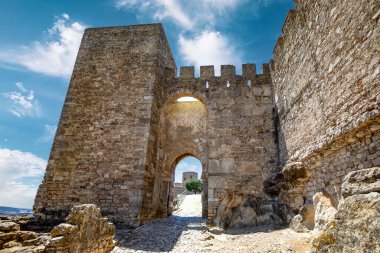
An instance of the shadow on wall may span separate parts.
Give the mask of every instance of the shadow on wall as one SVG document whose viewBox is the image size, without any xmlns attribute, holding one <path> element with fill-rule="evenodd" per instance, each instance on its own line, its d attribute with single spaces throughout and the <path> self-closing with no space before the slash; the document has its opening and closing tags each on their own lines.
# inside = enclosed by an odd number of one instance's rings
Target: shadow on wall
<svg viewBox="0 0 380 253">
<path fill-rule="evenodd" d="M 207 231 L 207 227 L 200 217 L 184 217 L 173 215 L 171 217 L 157 220 L 150 221 L 143 225 L 132 231 L 117 231 L 115 239 L 118 243 L 120 249 L 153 252 L 168 252 L 173 249 L 182 233 L 192 230 L 202 231 L 203 230 Z"/>
<path fill-rule="evenodd" d="M 289 158 L 289 156 L 282 125 L 280 124 L 280 120 L 277 107 L 276 106 L 273 110 L 275 128 L 277 131 L 273 133 L 276 135 L 275 138 L 278 151 L 278 162 L 280 167 L 284 166 L 287 162 Z"/>
</svg>

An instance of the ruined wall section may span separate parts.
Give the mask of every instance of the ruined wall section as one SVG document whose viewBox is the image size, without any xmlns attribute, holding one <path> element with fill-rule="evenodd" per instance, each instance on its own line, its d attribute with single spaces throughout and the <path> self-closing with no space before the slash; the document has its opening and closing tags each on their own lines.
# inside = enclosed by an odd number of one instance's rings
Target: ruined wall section
<svg viewBox="0 0 380 253">
<path fill-rule="evenodd" d="M 345 0 L 333 1 L 329 0 L 315 1 L 296 1 L 296 10 L 290 11 L 283 27 L 282 34 L 278 41 L 274 51 L 274 60 L 271 64 L 271 72 L 276 106 L 279 118 L 279 131 L 280 161 L 281 165 L 301 162 L 306 174 L 305 178 L 295 179 L 288 184 L 289 188 L 280 194 L 296 211 L 302 206 L 312 207 L 312 196 L 318 192 L 323 192 L 330 196 L 335 203 L 339 200 L 342 177 L 352 170 L 376 166 L 380 164 L 380 142 L 379 138 L 380 122 L 380 2 L 375 0 Z"/>
<path fill-rule="evenodd" d="M 304 158 L 316 150 L 329 143 L 340 135 L 353 129 L 360 123 L 372 118 L 379 117 L 380 85 L 380 37 L 379 14 L 380 2 L 376 0 L 363 1 L 351 0 L 345 0 L 333 1 L 329 0 L 315 1 L 296 1 L 297 10 L 290 10 L 282 30 L 283 34 L 279 39 L 274 50 L 274 61 L 272 65 L 272 75 L 275 99 L 280 121 L 281 161 L 284 165 L 288 159 L 295 160 Z"/>
<path fill-rule="evenodd" d="M 368 168 L 375 166 L 380 166 L 380 120 L 361 127 L 347 135 L 331 143 L 329 147 L 315 154 L 304 161 L 305 168 L 308 168 L 308 178 L 303 190 L 306 197 L 305 204 L 311 204 L 313 196 L 318 192 L 324 192 L 337 204 L 342 197 L 341 190 L 341 185 L 343 181 L 343 177 L 353 170 Z M 336 149 L 337 145 L 341 148 Z M 341 144 L 347 143 L 346 146 Z"/>
<path fill-rule="evenodd" d="M 166 86 L 166 92 L 168 100 L 185 95 L 192 95 L 204 102 L 208 111 L 208 147 L 207 158 L 208 200 L 208 218 L 214 218 L 216 210 L 224 198 L 232 194 L 245 194 L 263 197 L 262 183 L 269 173 L 276 171 L 277 159 L 276 138 L 274 106 L 272 99 L 271 82 L 268 65 L 263 65 L 263 74 L 257 75 L 255 64 L 244 64 L 242 76 L 236 74 L 235 67 L 231 65 L 222 65 L 221 70 L 221 76 L 214 76 L 214 66 L 202 66 L 200 70 L 200 78 L 194 78 L 194 67 L 182 67 L 180 71 L 180 77 L 173 80 L 175 84 Z"/>
<path fill-rule="evenodd" d="M 87 29 L 84 34 L 64 105 L 45 176 L 36 196 L 34 208 L 37 217 L 50 222 L 64 218 L 72 206 L 85 203 L 95 204 L 101 209 L 102 215 L 108 216 L 113 223 L 125 225 L 139 225 L 143 199 L 146 194 L 146 176 L 149 169 L 151 158 L 148 148 L 151 142 L 151 122 L 157 114 L 153 100 L 156 90 L 156 86 L 161 84 L 163 65 L 169 63 L 175 68 L 167 53 L 158 52 L 162 46 L 163 30 L 161 25 L 139 25 L 136 26 Z"/>
</svg>

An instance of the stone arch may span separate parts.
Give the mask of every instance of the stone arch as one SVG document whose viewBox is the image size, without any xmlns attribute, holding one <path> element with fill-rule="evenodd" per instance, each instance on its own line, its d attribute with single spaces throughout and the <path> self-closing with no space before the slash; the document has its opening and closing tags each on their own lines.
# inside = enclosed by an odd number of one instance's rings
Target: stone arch
<svg viewBox="0 0 380 253">
<path fill-rule="evenodd" d="M 178 88 L 180 89 L 176 89 L 168 93 L 168 94 L 164 99 L 163 106 L 160 108 L 162 108 L 166 105 L 172 103 L 179 98 L 187 96 L 193 97 L 197 99 L 205 105 L 207 110 L 207 106 L 206 104 L 207 102 L 207 98 L 205 93 L 197 90 L 197 89 L 191 90 L 193 89 L 185 88 Z"/>
<path fill-rule="evenodd" d="M 207 179 L 207 163 L 206 156 L 202 156 L 198 153 L 194 152 L 179 152 L 175 159 L 172 161 L 170 169 L 172 177 L 172 183 L 169 193 L 169 203 L 168 203 L 170 206 L 170 201 L 173 201 L 174 197 L 174 190 L 173 192 L 174 184 L 174 175 L 176 167 L 181 160 L 186 158 L 189 157 L 193 157 L 197 159 L 201 162 L 202 167 L 201 174 L 201 178 L 203 183 L 202 202 L 202 216 L 203 218 L 207 218 L 208 210 L 208 191 L 207 184 L 208 186 Z"/>
<path fill-rule="evenodd" d="M 161 192 L 159 197 L 155 196 L 154 206 L 160 216 L 170 215 L 172 211 L 171 201 L 173 201 L 173 190 L 174 184 L 173 175 L 175 167 L 180 160 L 188 156 L 192 156 L 200 160 L 202 164 L 202 180 L 206 181 L 207 175 L 207 167 L 208 135 L 207 131 L 208 121 L 208 112 L 207 107 L 204 102 L 205 98 L 198 94 L 181 90 L 174 93 L 166 99 L 159 111 L 159 121 L 157 145 L 158 149 L 157 165 L 160 175 L 162 183 L 156 182 L 155 185 L 156 192 Z M 193 97 L 200 101 L 175 103 L 177 99 L 186 96 Z M 207 188 L 201 202 L 204 209 L 203 216 L 207 218 Z"/>
</svg>

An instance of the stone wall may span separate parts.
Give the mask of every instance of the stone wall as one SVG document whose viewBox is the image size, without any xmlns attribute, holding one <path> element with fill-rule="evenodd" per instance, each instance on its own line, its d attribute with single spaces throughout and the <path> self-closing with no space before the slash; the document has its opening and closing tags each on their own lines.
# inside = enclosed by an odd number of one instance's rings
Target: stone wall
<svg viewBox="0 0 380 253">
<path fill-rule="evenodd" d="M 379 55 L 380 41 L 379 15 L 380 2 L 376 0 L 336 0 L 308 1 L 296 1 L 296 9 L 289 12 L 282 30 L 283 35 L 279 38 L 274 51 L 274 60 L 271 67 L 276 106 L 278 111 L 280 126 L 279 130 L 281 163 L 285 164 L 288 160 L 298 160 L 303 158 L 359 125 L 359 123 L 379 116 L 380 86 L 380 59 Z"/>
<path fill-rule="evenodd" d="M 380 41 L 379 16 L 380 2 L 375 0 L 366 1 L 342 0 L 336 1 L 324 0 L 315 2 L 309 1 L 296 1 L 296 10 L 290 10 L 282 30 L 283 34 L 279 39 L 274 50 L 274 60 L 271 64 L 271 72 L 276 108 L 278 113 L 279 123 L 278 131 L 279 137 L 280 166 L 299 161 L 305 170 L 305 177 L 288 181 L 286 188 L 280 195 L 297 212 L 303 205 L 311 207 L 313 194 L 323 192 L 330 196 L 336 206 L 340 197 L 340 186 L 343 176 L 353 170 L 380 165 L 380 142 L 379 138 L 380 124 L 380 59 L 379 55 Z"/>
<path fill-rule="evenodd" d="M 167 68 L 176 69 L 161 25 L 141 25 L 136 26 L 87 29 L 84 34 L 65 101 L 43 182 L 38 190 L 34 207 L 36 217 L 49 222 L 61 222 L 72 206 L 85 203 L 95 204 L 101 208 L 101 213 L 117 224 L 139 225 L 141 221 L 147 219 L 152 207 L 149 197 L 153 189 L 150 189 L 152 178 L 151 172 L 155 165 L 155 145 L 156 129 L 149 127 L 157 121 L 158 100 L 159 88 Z"/>
<path fill-rule="evenodd" d="M 270 173 L 276 171 L 277 158 L 275 116 L 272 95 L 271 82 L 268 65 L 263 65 L 263 74 L 256 74 L 256 66 L 252 64 L 244 64 L 242 76 L 236 75 L 235 66 L 229 65 L 221 65 L 221 76 L 214 76 L 214 66 L 200 66 L 200 77 L 194 77 L 194 67 L 181 67 L 179 78 L 173 77 L 168 77 L 165 88 L 166 100 L 170 102 L 182 96 L 191 95 L 203 102 L 208 110 L 207 125 L 207 149 L 201 153 L 201 160 L 206 172 L 207 184 L 204 188 L 208 189 L 207 196 L 208 219 L 213 219 L 224 198 L 229 198 L 234 194 L 243 194 L 258 197 L 263 195 L 263 189 L 262 182 Z"/>
</svg>

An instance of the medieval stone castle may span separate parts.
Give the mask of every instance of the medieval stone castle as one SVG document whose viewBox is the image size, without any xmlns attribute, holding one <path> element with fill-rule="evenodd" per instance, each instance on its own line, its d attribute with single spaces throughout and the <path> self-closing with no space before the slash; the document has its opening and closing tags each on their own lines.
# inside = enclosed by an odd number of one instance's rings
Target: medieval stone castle
<svg viewBox="0 0 380 253">
<path fill-rule="evenodd" d="M 195 77 L 193 67 L 181 67 L 179 77 L 162 25 L 158 24 L 86 29 L 72 76 L 44 179 L 37 193 L 34 208 L 37 217 L 47 222 L 60 222 L 74 205 L 87 203 L 96 204 L 104 215 L 117 225 L 137 226 L 151 219 L 170 215 L 173 210 L 173 175 L 176 165 L 183 157 L 194 156 L 202 162 L 204 189 L 202 197 L 203 217 L 223 226 L 255 225 L 286 222 L 302 210 L 313 213 L 313 197 L 316 192 L 324 192 L 335 206 L 342 196 L 340 186 L 345 175 L 351 171 L 380 165 L 380 1 L 296 1 L 296 9 L 289 12 L 274 51 L 273 61 L 263 65 L 259 74 L 254 64 L 242 64 L 242 75 L 237 75 L 233 65 L 221 65 L 221 76 L 215 76 L 213 66 L 200 66 L 200 77 Z M 197 98 L 199 102 L 173 103 L 183 95 Z"/>
</svg>

